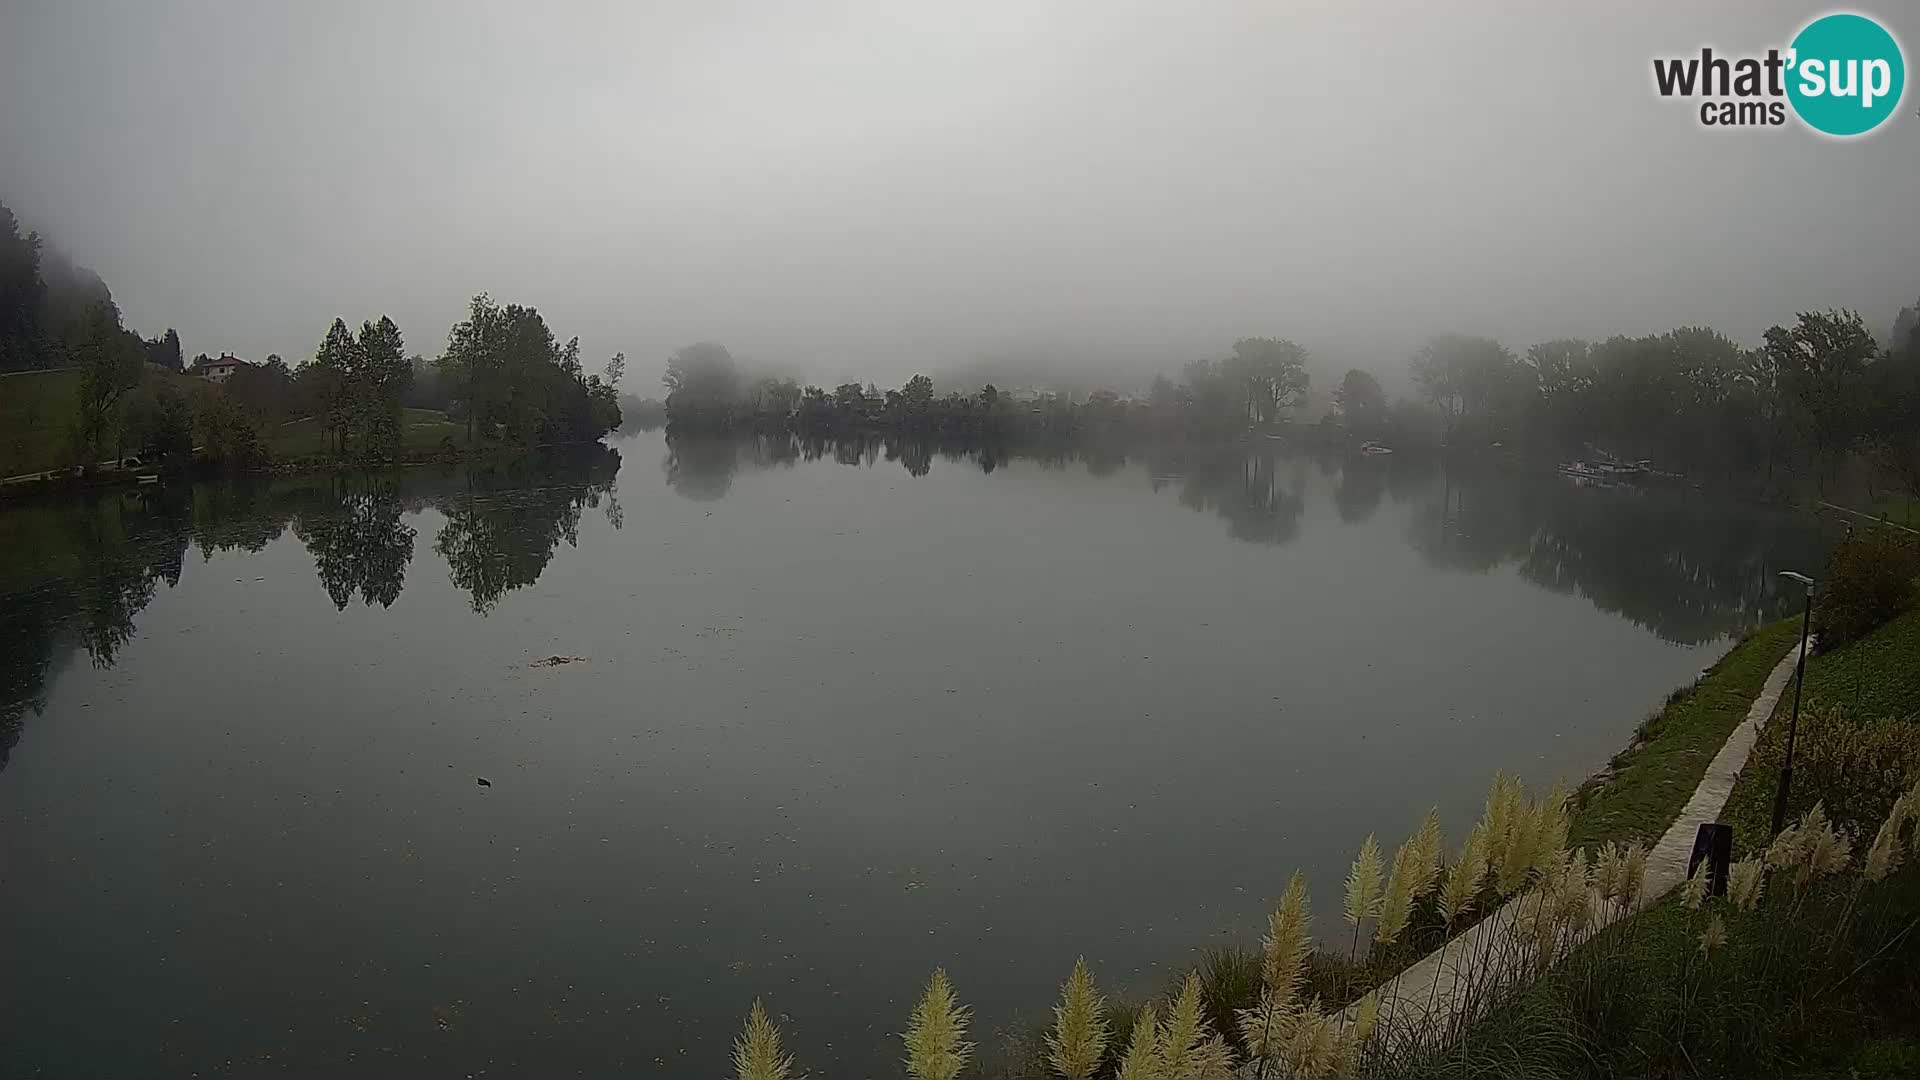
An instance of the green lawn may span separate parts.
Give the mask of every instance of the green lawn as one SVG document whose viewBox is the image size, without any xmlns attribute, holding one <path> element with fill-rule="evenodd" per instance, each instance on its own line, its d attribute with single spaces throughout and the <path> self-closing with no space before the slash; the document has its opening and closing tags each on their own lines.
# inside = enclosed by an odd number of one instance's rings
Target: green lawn
<svg viewBox="0 0 1920 1080">
<path fill-rule="evenodd" d="M 401 455 L 426 456 L 442 448 L 443 440 L 450 440 L 456 448 L 465 448 L 467 441 L 466 426 L 448 420 L 441 411 L 409 408 L 404 410 Z M 330 444 L 317 418 L 309 417 L 292 423 L 268 427 L 262 434 L 262 441 L 275 461 L 296 461 L 326 457 L 330 452 Z"/>
<path fill-rule="evenodd" d="M 1920 712 L 1920 607 L 1916 607 L 1865 637 L 1827 653 L 1816 653 L 1807 663 L 1804 705 L 1815 703 L 1844 707 L 1857 719 L 1870 721 Z M 1793 700 L 1789 689 L 1774 716 L 1785 716 Z"/>
<path fill-rule="evenodd" d="M 1590 846 L 1609 841 L 1650 843 L 1658 838 L 1677 816 L 1729 734 L 1742 721 L 1770 671 L 1795 645 L 1800 631 L 1799 619 L 1786 619 L 1767 625 L 1738 644 L 1698 681 L 1673 693 L 1661 711 L 1644 722 L 1632 745 L 1615 756 L 1608 768 L 1575 792 L 1571 846 Z"/>
<path fill-rule="evenodd" d="M 1920 499 L 1900 494 L 1885 494 L 1865 508 L 1865 512 L 1875 517 L 1884 517 L 1893 523 L 1920 529 Z"/>
<path fill-rule="evenodd" d="M 68 427 L 77 401 L 79 374 L 75 369 L 0 375 L 0 478 L 48 469 L 66 463 Z"/>
<path fill-rule="evenodd" d="M 1831 1080 L 1920 1076 L 1920 1022 L 1914 993 L 1913 882 L 1910 869 L 1863 893 L 1843 879 L 1747 913 L 1722 908 L 1731 944 L 1704 960 L 1697 939 L 1708 917 L 1671 900 L 1607 929 L 1474 1027 L 1462 1043 L 1418 1076 L 1772 1075 Z M 1763 627 L 1648 724 L 1646 739 L 1617 758 L 1614 773 L 1589 786 L 1576 820 L 1575 843 L 1624 835 L 1648 838 L 1669 820 L 1768 672 L 1797 641 L 1798 619 Z M 1860 640 L 1808 660 L 1795 788 L 1796 814 L 1810 798 L 1807 710 L 1845 709 L 1850 723 L 1885 740 L 1829 744 L 1830 763 L 1813 773 L 1826 779 L 1829 811 L 1851 796 L 1873 801 L 1875 818 L 1893 798 L 1882 771 L 1903 791 L 1909 775 L 1901 759 L 1912 742 L 1894 722 L 1920 713 L 1920 608 L 1912 609 Z M 1766 844 L 1778 765 L 1758 762 L 1768 737 L 1777 739 L 1793 705 L 1790 685 L 1771 717 L 1761 748 L 1737 782 L 1725 819 L 1735 824 L 1736 854 Z M 1858 860 L 1875 828 L 1870 821 L 1853 827 Z M 1830 728 L 1815 739 L 1840 737 Z"/>
<path fill-rule="evenodd" d="M 70 426 L 77 406 L 80 372 L 75 368 L 0 375 L 0 478 L 35 472 L 73 464 L 68 443 Z M 206 387 L 201 379 L 148 366 L 143 368 L 143 378 L 150 381 L 168 379 L 189 399 Z"/>
<path fill-rule="evenodd" d="M 1807 729 L 1805 712 L 1838 709 L 1854 724 L 1871 725 L 1893 719 L 1920 716 L 1920 607 L 1915 607 L 1866 636 L 1829 652 L 1816 654 L 1808 660 L 1802 705 L 1803 722 L 1798 743 L 1801 755 L 1805 754 Z M 1769 736 L 1777 738 L 1780 727 L 1788 722 L 1793 705 L 1793 690 L 1790 684 L 1776 707 L 1755 760 L 1739 775 L 1722 819 L 1734 825 L 1737 852 L 1751 849 L 1769 836 L 1777 768 L 1757 764 Z M 1797 763 L 1792 812 L 1797 815 L 1806 808 L 1800 805 L 1809 796 L 1804 757 Z"/>
</svg>

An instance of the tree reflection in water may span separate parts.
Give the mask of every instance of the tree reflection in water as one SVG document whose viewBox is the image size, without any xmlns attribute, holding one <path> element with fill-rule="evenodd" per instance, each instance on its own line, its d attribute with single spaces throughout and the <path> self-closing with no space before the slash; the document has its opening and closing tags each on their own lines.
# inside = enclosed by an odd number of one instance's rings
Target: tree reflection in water
<svg viewBox="0 0 1920 1080">
<path fill-rule="evenodd" d="M 1174 486 L 1179 506 L 1217 517 L 1234 540 L 1277 547 L 1300 537 L 1310 490 L 1321 487 L 1340 529 L 1368 522 L 1391 499 L 1407 542 L 1428 565 L 1451 572 L 1484 573 L 1508 567 L 1534 586 L 1583 598 L 1676 643 L 1698 644 L 1786 612 L 1792 601 L 1775 584 L 1775 571 L 1818 564 L 1828 537 L 1802 520 L 1763 508 L 1732 506 L 1680 492 L 1583 490 L 1527 471 L 1403 455 L 1381 459 L 1322 452 L 1312 457 L 1267 444 L 1145 445 L 980 442 L 942 437 L 798 437 L 783 433 L 685 436 L 669 431 L 661 465 L 668 490 L 700 502 L 724 498 L 740 470 L 767 470 L 814 462 L 875 469 L 883 459 L 920 478 L 940 460 L 994 474 L 1012 464 L 1051 471 L 1080 466 L 1099 483 L 1126 483 L 1141 470 L 1155 491 Z M 419 538 L 407 517 L 430 507 L 445 518 L 431 544 L 476 613 L 489 614 L 510 591 L 535 583 L 563 543 L 577 546 L 582 512 L 600 508 L 616 529 L 625 519 L 614 489 L 620 454 L 599 445 L 501 464 L 359 477 L 255 477 L 15 503 L 0 516 L 0 706 L 0 769 L 20 740 L 27 714 L 44 708 L 47 682 L 68 657 L 83 651 L 96 668 L 112 666 L 134 635 L 136 619 L 161 588 L 179 582 L 187 551 L 261 550 L 290 529 L 312 557 L 322 589 L 338 610 L 357 595 L 365 605 L 391 606 L 401 594 Z"/>
<path fill-rule="evenodd" d="M 447 561 L 451 581 L 469 594 L 474 612 L 489 613 L 508 591 L 533 584 L 548 565 L 561 541 L 577 547 L 579 522 L 583 508 L 605 508 L 608 521 L 619 529 L 625 520 L 613 492 L 620 454 L 597 444 L 538 460 L 465 471 L 462 491 L 434 501 L 446 521 L 435 538 L 433 550 Z"/>
<path fill-rule="evenodd" d="M 75 500 L 37 501 L 0 514 L 0 547 L 9 553 L 0 570 L 0 768 L 4 768 L 22 733 L 26 714 L 44 708 L 46 680 L 68 655 L 84 650 L 95 667 L 109 668 L 134 633 L 134 618 L 153 598 L 159 583 L 178 584 L 191 534 L 190 504 L 181 496 L 157 491 L 93 493 Z"/>
<path fill-rule="evenodd" d="M 299 514 L 292 525 L 295 534 L 313 556 L 320 581 L 338 610 L 344 608 L 357 590 L 365 604 L 390 607 L 402 590 L 406 571 L 414 553 L 415 530 L 400 520 L 404 509 L 394 477 L 375 477 L 334 479 L 332 496 L 324 508 Z"/>
<path fill-rule="evenodd" d="M 935 456 L 991 474 L 1011 461 L 1049 470 L 1083 465 L 1091 477 L 1117 476 L 1130 464 L 1143 468 L 1154 490 L 1173 485 L 1180 506 L 1220 517 L 1232 539 L 1271 546 L 1287 545 L 1302 533 L 1310 474 L 1316 467 L 1338 521 L 1355 526 L 1373 518 L 1387 500 L 1408 509 L 1404 538 L 1432 567 L 1477 574 L 1509 566 L 1541 588 L 1578 595 L 1677 644 L 1699 644 L 1780 614 L 1790 606 L 1772 576 L 1781 566 L 1818 564 L 1826 541 L 1819 529 L 1783 513 L 1657 490 L 1603 491 L 1580 489 L 1539 471 L 1413 455 L 1370 457 L 1332 449 L 1293 452 L 1277 441 L 1222 444 L 1005 443 L 893 434 L 831 437 L 778 433 L 685 435 L 669 430 L 664 468 L 670 488 L 692 499 L 724 498 L 737 472 L 821 460 L 868 468 L 884 458 L 917 477 L 928 474 Z"/>
<path fill-rule="evenodd" d="M 1695 646 L 1788 612 L 1794 598 L 1778 583 L 1777 570 L 1821 564 L 1827 539 L 1821 530 L 1783 510 L 1713 501 L 1683 491 L 1578 488 L 1555 477 L 1534 477 L 1509 470 L 1470 466 L 1443 469 L 1440 484 L 1415 508 L 1407 541 L 1437 568 L 1478 573 L 1513 564 L 1523 579 L 1539 587 L 1584 598 L 1601 610 L 1619 614 L 1670 642 Z"/>
<path fill-rule="evenodd" d="M 21 738 L 27 715 L 44 709 L 47 680 L 67 657 L 83 651 L 96 668 L 112 667 L 135 632 L 136 619 L 164 585 L 177 585 L 190 546 L 206 560 L 224 550 L 260 551 L 291 529 L 312 557 L 322 588 L 338 610 L 358 594 L 366 605 L 391 606 L 400 595 L 415 549 L 416 531 L 402 519 L 432 505 L 448 519 L 433 544 L 478 612 L 489 612 L 507 591 L 537 580 L 561 539 L 575 544 L 582 508 L 602 508 L 616 529 L 624 522 L 613 488 L 619 455 L 602 445 L 583 450 L 453 473 L 409 472 L 371 476 L 239 477 L 133 491 L 95 491 L 10 505 L 0 515 L 0 546 L 9 556 L 0 567 L 0 770 Z"/>
</svg>

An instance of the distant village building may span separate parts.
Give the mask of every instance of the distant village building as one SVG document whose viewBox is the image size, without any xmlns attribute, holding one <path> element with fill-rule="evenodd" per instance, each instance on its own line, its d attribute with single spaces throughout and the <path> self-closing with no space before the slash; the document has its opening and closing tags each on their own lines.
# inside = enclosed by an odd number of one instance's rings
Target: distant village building
<svg viewBox="0 0 1920 1080">
<path fill-rule="evenodd" d="M 216 384 L 223 383 L 236 369 L 253 366 L 249 362 L 235 357 L 230 354 L 223 353 L 219 358 L 207 361 L 199 374 L 208 381 Z"/>
</svg>

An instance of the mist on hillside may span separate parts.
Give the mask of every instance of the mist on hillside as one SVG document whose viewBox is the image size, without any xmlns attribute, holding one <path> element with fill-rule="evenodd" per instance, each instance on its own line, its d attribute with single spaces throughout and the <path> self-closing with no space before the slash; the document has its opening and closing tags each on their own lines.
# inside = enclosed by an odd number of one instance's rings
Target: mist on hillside
<svg viewBox="0 0 1920 1080">
<path fill-rule="evenodd" d="M 1436 333 L 1486 335 L 1519 352 L 1535 342 L 1710 326 L 1747 347 L 1800 310 L 1853 307 L 1880 336 L 1916 294 L 1911 181 L 1920 160 L 1911 120 L 1845 144 L 1794 131 L 1714 133 L 1651 88 L 1648 57 L 1700 47 L 1765 49 L 1806 18 L 1805 6 L 1785 2 L 1518 8 L 1504 4 L 975 5 L 938 9 L 850 4 L 538 10 L 504 4 L 174 6 L 89 2 L 11 5 L 0 17 L 0 201 L 110 284 L 128 327 L 150 337 L 175 326 L 189 354 L 311 357 L 333 315 L 390 316 L 430 358 L 476 292 L 535 307 L 595 355 L 630 357 L 629 390 L 649 394 L 668 355 L 692 341 L 724 342 L 751 369 L 828 386 L 932 374 L 943 389 L 978 380 L 1128 391 L 1251 336 L 1287 338 L 1307 349 L 1315 398 L 1348 367 L 1369 370 L 1399 394 L 1410 355 Z M 1889 26 L 1920 41 L 1915 13 L 1887 11 Z"/>
</svg>

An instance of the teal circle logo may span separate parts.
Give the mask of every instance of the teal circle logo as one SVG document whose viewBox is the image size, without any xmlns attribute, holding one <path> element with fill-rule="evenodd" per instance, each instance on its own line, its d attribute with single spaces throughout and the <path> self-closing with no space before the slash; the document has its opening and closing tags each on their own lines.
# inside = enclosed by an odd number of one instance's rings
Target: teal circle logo
<svg viewBox="0 0 1920 1080">
<path fill-rule="evenodd" d="M 1876 21 L 1858 14 L 1840 13 L 1820 17 L 1803 28 L 1791 43 L 1787 95 L 1796 113 L 1808 126 L 1828 135 L 1844 137 L 1863 134 L 1876 128 L 1894 113 L 1903 97 L 1905 77 L 1903 52 L 1894 37 Z"/>
</svg>

